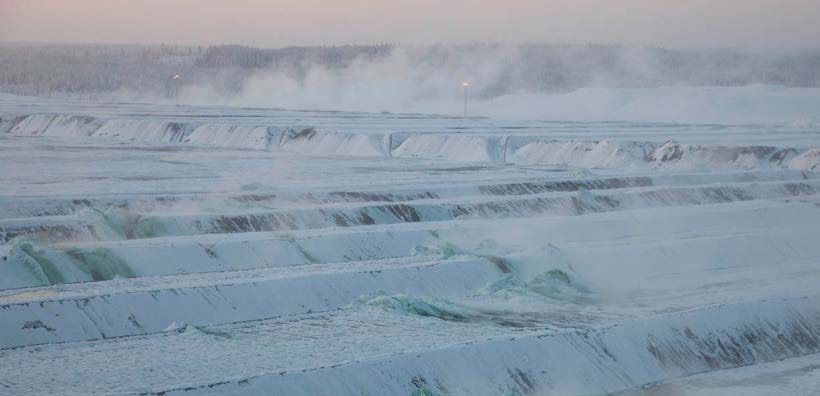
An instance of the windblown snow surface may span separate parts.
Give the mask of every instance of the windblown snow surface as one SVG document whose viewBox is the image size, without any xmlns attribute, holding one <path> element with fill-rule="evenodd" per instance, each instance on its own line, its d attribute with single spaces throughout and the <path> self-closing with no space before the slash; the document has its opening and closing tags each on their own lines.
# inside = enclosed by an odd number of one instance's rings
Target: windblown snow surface
<svg viewBox="0 0 820 396">
<path fill-rule="evenodd" d="M 816 394 L 820 389 L 820 128 L 809 124 L 757 124 L 753 125 L 508 121 L 480 118 L 101 103 L 1 97 L 0 114 L 0 394 L 327 395 Z"/>
</svg>

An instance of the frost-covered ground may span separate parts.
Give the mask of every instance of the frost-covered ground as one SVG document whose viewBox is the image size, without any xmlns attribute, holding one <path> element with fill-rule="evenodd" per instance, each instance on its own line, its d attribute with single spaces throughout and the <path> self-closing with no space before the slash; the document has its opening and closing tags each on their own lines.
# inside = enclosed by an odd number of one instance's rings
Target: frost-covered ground
<svg viewBox="0 0 820 396">
<path fill-rule="evenodd" d="M 0 111 L 0 394 L 408 394 L 419 395 L 662 394 L 817 393 L 820 343 L 820 128 L 808 124 L 752 125 L 518 121 L 438 116 L 91 103 L 1 96 Z"/>
</svg>

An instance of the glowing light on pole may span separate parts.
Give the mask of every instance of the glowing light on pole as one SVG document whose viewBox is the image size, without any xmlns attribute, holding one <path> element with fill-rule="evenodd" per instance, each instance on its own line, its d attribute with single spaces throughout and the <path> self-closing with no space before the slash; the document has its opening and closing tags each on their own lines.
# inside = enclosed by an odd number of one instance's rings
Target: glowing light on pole
<svg viewBox="0 0 820 396">
<path fill-rule="evenodd" d="M 464 95 L 464 99 L 463 116 L 466 117 L 467 113 L 467 105 L 468 91 L 469 83 L 467 82 L 463 82 Z"/>
<path fill-rule="evenodd" d="M 172 79 L 174 85 L 175 95 L 175 103 L 178 107 L 179 103 L 179 86 L 181 78 L 181 75 L 177 74 L 176 74 L 170 78 Z"/>
</svg>

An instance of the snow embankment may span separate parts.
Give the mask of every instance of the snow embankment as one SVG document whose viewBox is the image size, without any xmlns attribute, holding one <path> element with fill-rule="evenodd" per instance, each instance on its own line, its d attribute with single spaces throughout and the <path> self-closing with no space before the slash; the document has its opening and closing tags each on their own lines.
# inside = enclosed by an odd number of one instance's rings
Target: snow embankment
<svg viewBox="0 0 820 396">
<path fill-rule="evenodd" d="M 507 161 L 514 163 L 536 163 L 568 166 L 582 168 L 629 168 L 645 165 L 647 156 L 647 150 L 652 150 L 651 145 L 634 142 L 619 143 L 607 141 L 568 141 L 546 140 L 527 138 L 512 139 L 508 144 Z"/>
<path fill-rule="evenodd" d="M 820 148 L 815 148 L 804 153 L 792 159 L 789 163 L 789 167 L 793 169 L 809 171 L 820 172 Z"/>
<path fill-rule="evenodd" d="M 613 141 L 563 141 L 526 138 L 522 139 L 510 138 L 507 150 L 507 161 L 513 163 L 534 163 L 592 169 L 660 169 L 680 171 L 718 170 L 744 170 L 788 168 L 802 170 L 811 169 L 812 157 L 811 151 L 800 155 L 798 149 L 767 146 L 730 146 L 687 144 L 671 141 L 659 145 L 651 142 Z"/>
<path fill-rule="evenodd" d="M 788 147 L 703 145 L 670 141 L 664 142 L 605 140 L 595 141 L 578 139 L 558 140 L 541 135 L 531 135 L 452 133 L 355 133 L 319 130 L 311 127 L 274 126 L 189 122 L 149 119 L 101 119 L 89 116 L 34 114 L 22 117 L 3 116 L 2 121 L 10 134 L 17 136 L 43 136 L 68 139 L 97 138 L 157 145 L 173 145 L 291 152 L 313 156 L 424 158 L 460 162 L 494 162 L 553 165 L 587 169 L 615 169 L 672 170 L 676 171 L 777 169 L 818 170 L 818 149 L 808 150 Z"/>
<path fill-rule="evenodd" d="M 19 121 L 17 117 L 7 114 L 0 113 L 0 133 L 6 133 L 10 132 L 10 129 L 14 127 Z"/>
<path fill-rule="evenodd" d="M 208 124 L 203 124 L 196 128 L 189 136 L 185 138 L 184 143 L 197 146 L 230 148 L 263 150 L 270 150 L 279 143 L 282 133 L 278 128 L 252 125 Z"/>
<path fill-rule="evenodd" d="M 299 239 L 282 237 L 254 238 L 231 237 L 223 234 L 204 243 L 202 239 L 176 239 L 171 243 L 136 243 L 103 242 L 98 244 L 55 247 L 43 246 L 28 238 L 16 238 L 9 243 L 8 253 L 0 266 L 0 290 L 127 278 L 240 270 L 372 260 L 404 256 L 416 247 L 432 240 L 431 232 L 422 230 L 387 232 L 344 232 Z M 170 259 L 174 265 L 167 265 Z"/>
<path fill-rule="evenodd" d="M 411 134 L 409 135 L 393 135 L 393 141 L 392 156 L 402 158 L 416 158 L 439 159 L 466 162 L 494 162 L 503 161 L 506 142 L 506 137 L 501 135 L 489 136 L 466 134 Z"/>
<path fill-rule="evenodd" d="M 8 132 L 17 135 L 30 135 L 34 136 L 38 135 L 62 138 L 69 138 L 86 137 L 90 136 L 102 126 L 103 122 L 93 117 L 83 116 L 59 115 L 29 115 L 19 120 Z"/>
<path fill-rule="evenodd" d="M 114 119 L 106 120 L 93 117 L 45 114 L 33 114 L 16 119 L 5 118 L 10 126 L 9 133 L 18 136 L 46 136 L 60 138 L 96 138 L 155 145 L 164 145 L 282 151 L 318 156 L 382 157 L 388 155 L 388 135 L 359 134 L 318 131 L 313 128 L 302 128 L 255 125 L 185 122 L 151 119 Z"/>
<path fill-rule="evenodd" d="M 286 267 L 234 272 L 219 272 L 188 276 L 149 277 L 138 279 L 117 279 L 107 282 L 94 282 L 65 285 L 58 289 L 50 288 L 19 295 L 6 295 L 0 307 L 0 349 L 45 343 L 66 342 L 155 333 L 165 330 L 174 322 L 208 325 L 254 320 L 264 318 L 338 310 L 363 296 L 381 292 L 389 294 L 404 292 L 421 295 L 439 295 L 446 297 L 468 293 L 496 279 L 501 274 L 496 265 L 486 260 L 465 258 L 457 260 L 392 263 L 374 267 L 372 262 L 349 263 L 345 265 L 317 265 L 310 269 Z"/>
<path fill-rule="evenodd" d="M 156 144 L 174 144 L 183 142 L 187 135 L 191 133 L 193 129 L 193 125 L 176 122 L 171 122 L 156 120 L 112 120 L 107 122 L 92 135 L 98 138 L 116 138 L 117 140 L 142 142 Z"/>
<path fill-rule="evenodd" d="M 338 156 L 361 157 L 383 157 L 387 155 L 388 151 L 387 141 L 389 136 L 385 135 L 359 134 L 336 132 L 327 132 L 319 131 L 314 128 L 299 128 L 286 130 L 278 147 L 279 151 L 292 152 L 315 156 Z"/>
<path fill-rule="evenodd" d="M 264 394 L 271 392 L 317 394 L 434 394 L 435 390 L 455 390 L 459 393 L 481 395 L 497 394 L 499 389 L 507 390 L 509 394 L 602 394 L 693 374 L 780 360 L 820 351 L 820 314 L 817 295 L 808 298 L 779 299 L 720 305 L 693 311 L 663 315 L 598 327 L 504 338 L 454 345 L 444 348 L 396 355 L 307 370 L 272 373 L 254 377 L 168 392 L 174 395 L 211 395 L 231 393 Z"/>
</svg>

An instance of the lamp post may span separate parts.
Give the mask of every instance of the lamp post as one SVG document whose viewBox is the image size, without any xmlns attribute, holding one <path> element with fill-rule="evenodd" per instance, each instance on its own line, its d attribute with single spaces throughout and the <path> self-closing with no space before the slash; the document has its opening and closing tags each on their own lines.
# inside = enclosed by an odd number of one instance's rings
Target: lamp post
<svg viewBox="0 0 820 396">
<path fill-rule="evenodd" d="M 463 117 L 466 117 L 467 113 L 467 103 L 468 91 L 469 83 L 467 82 L 463 82 L 464 95 L 463 112 Z"/>
<path fill-rule="evenodd" d="M 171 77 L 174 87 L 175 103 L 178 107 L 179 103 L 179 85 L 181 78 L 180 74 L 175 74 L 175 75 Z"/>
</svg>

